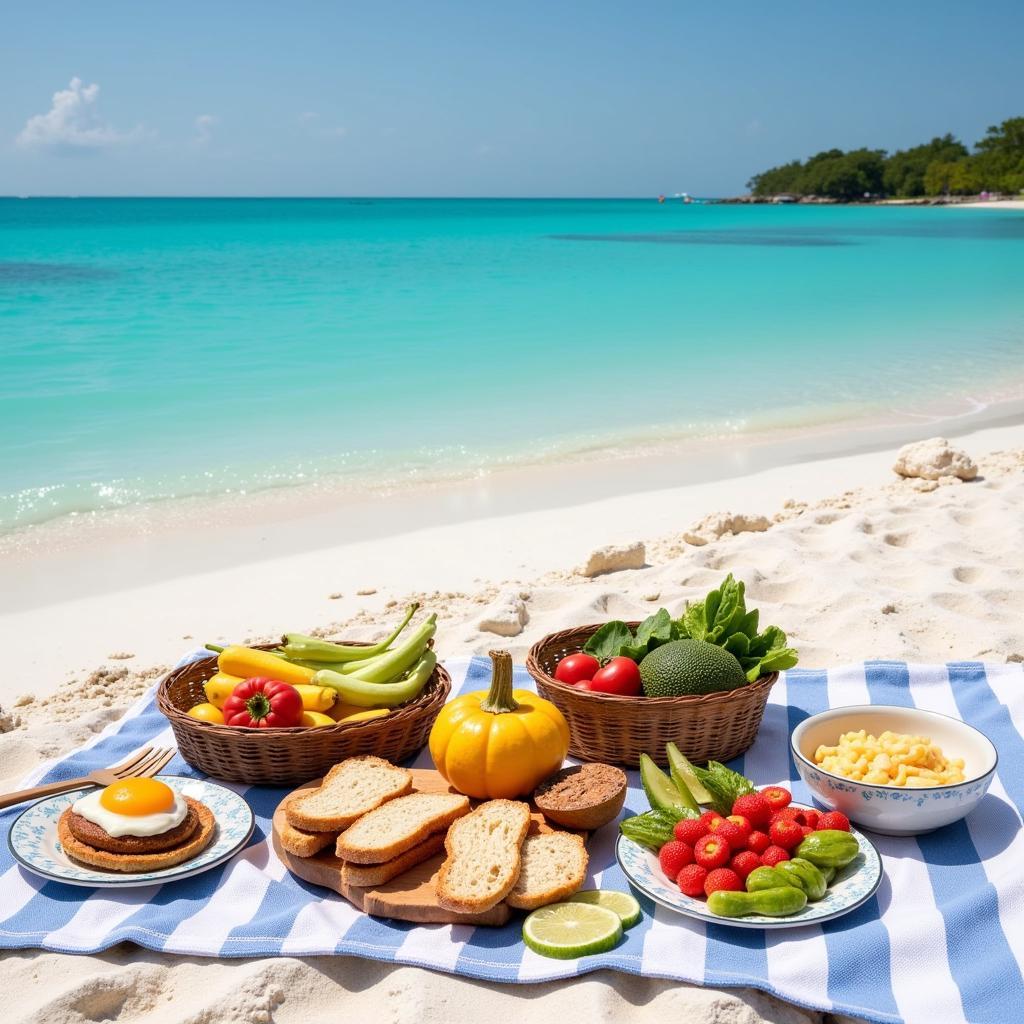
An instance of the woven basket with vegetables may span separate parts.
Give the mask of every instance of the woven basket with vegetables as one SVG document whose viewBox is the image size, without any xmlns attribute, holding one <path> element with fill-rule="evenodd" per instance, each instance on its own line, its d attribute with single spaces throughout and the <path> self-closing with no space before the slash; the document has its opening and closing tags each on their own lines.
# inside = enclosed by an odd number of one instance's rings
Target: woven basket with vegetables
<svg viewBox="0 0 1024 1024">
<path fill-rule="evenodd" d="M 711 591 L 703 600 L 688 605 L 678 619 L 663 608 L 642 622 L 614 622 L 580 627 L 548 635 L 531 648 L 526 663 L 540 694 L 560 708 L 570 727 L 572 755 L 583 759 L 637 766 L 643 753 L 663 750 L 672 742 L 692 761 L 724 761 L 740 755 L 752 744 L 762 719 L 769 692 L 780 671 L 796 665 L 797 653 L 787 646 L 787 636 L 777 625 L 758 631 L 758 610 L 745 607 L 744 584 L 729 575 L 718 589 Z"/>
<path fill-rule="evenodd" d="M 419 607 L 414 604 L 392 634 L 378 644 L 334 643 L 298 634 L 286 634 L 281 645 L 212 647 L 215 653 L 172 672 L 161 682 L 157 695 L 158 708 L 169 720 L 183 759 L 212 777 L 253 784 L 290 785 L 317 777 L 344 758 L 371 753 L 399 764 L 425 746 L 431 728 L 450 691 L 450 678 L 431 648 L 436 616 L 430 615 L 403 643 L 395 643 Z"/>
</svg>

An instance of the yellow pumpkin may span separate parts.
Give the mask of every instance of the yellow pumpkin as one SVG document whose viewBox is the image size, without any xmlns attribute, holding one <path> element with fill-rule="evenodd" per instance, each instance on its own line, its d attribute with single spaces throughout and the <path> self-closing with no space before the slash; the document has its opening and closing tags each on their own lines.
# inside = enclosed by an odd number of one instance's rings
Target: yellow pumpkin
<svg viewBox="0 0 1024 1024">
<path fill-rule="evenodd" d="M 555 705 L 530 691 L 512 689 L 512 657 L 506 652 L 492 651 L 490 655 L 493 664 L 491 688 L 458 697 L 443 707 L 430 733 L 429 749 L 436 768 L 453 787 L 466 795 L 481 799 L 522 797 L 532 792 L 538 784 L 560 768 L 568 751 L 569 731 L 566 721 Z"/>
</svg>

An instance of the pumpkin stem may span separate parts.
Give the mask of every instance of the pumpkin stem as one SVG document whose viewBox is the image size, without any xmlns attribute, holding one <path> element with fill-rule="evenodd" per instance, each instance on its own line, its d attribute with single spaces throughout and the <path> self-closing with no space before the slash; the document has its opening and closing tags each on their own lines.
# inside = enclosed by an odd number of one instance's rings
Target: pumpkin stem
<svg viewBox="0 0 1024 1024">
<path fill-rule="evenodd" d="M 511 655 L 506 651 L 490 651 L 489 655 L 492 661 L 492 680 L 487 697 L 480 705 L 481 710 L 495 714 L 510 713 L 519 707 L 513 696 L 513 676 Z"/>
</svg>

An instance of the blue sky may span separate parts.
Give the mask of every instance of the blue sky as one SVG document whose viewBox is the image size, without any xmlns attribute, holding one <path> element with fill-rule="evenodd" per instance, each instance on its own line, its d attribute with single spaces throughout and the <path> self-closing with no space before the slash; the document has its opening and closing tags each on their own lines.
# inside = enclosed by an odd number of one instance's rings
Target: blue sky
<svg viewBox="0 0 1024 1024">
<path fill-rule="evenodd" d="M 988 2 L 976 11 L 961 2 L 780 3 L 538 2 L 262 2 L 168 3 L 37 1 L 6 5 L 0 21 L 0 194 L 644 196 L 682 190 L 701 195 L 738 194 L 753 171 L 831 146 L 900 148 L 951 130 L 970 145 L 994 122 L 1024 113 L 1024 3 Z"/>
</svg>

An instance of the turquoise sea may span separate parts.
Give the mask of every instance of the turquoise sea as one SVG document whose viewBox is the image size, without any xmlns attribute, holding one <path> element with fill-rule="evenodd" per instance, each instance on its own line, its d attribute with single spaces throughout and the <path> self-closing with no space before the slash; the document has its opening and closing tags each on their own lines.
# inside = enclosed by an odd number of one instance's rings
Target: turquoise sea
<svg viewBox="0 0 1024 1024">
<path fill-rule="evenodd" d="M 170 497 L 284 486 L 333 474 L 358 487 L 478 472 L 489 467 L 688 439 L 713 439 L 858 419 L 963 411 L 973 403 L 1024 394 L 1024 214 L 986 210 L 656 204 L 654 200 L 28 199 L 0 199 L 0 531 L 78 512 Z"/>
</svg>

